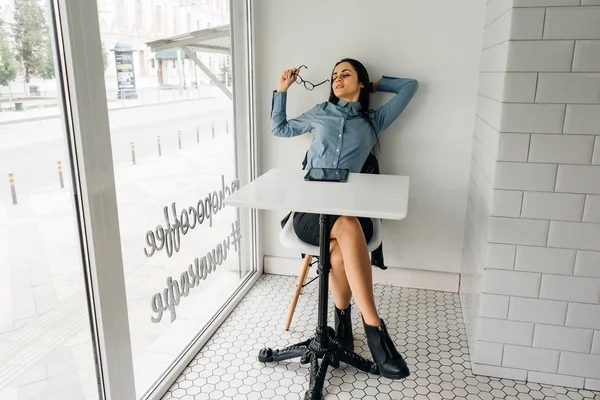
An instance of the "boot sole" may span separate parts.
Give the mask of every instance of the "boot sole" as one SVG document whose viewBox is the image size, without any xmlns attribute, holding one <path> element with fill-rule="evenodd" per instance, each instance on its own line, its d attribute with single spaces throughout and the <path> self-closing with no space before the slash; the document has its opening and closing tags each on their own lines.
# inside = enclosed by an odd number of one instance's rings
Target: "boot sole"
<svg viewBox="0 0 600 400">
<path fill-rule="evenodd" d="M 386 378 L 391 379 L 402 379 L 407 377 L 410 376 L 410 371 L 406 371 L 408 372 L 397 374 L 385 374 L 380 372 L 380 375 Z"/>
</svg>

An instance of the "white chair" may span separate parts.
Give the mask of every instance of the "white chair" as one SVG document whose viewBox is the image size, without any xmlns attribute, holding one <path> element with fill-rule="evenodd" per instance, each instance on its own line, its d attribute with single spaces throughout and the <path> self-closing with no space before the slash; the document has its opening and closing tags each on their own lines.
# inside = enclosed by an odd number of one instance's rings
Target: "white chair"
<svg viewBox="0 0 600 400">
<path fill-rule="evenodd" d="M 301 254 L 305 254 L 304 263 L 299 277 L 298 284 L 293 297 L 287 321 L 284 330 L 287 331 L 291 323 L 299 297 L 306 285 L 306 282 L 313 257 L 318 258 L 319 252 L 319 247 L 308 244 L 299 239 L 295 233 L 293 226 L 293 221 L 294 213 L 292 213 L 283 228 L 280 234 L 280 241 L 283 246 L 294 250 Z M 382 224 L 380 219 L 372 219 L 373 225 L 373 236 L 367 245 L 370 253 L 379 247 L 382 241 Z"/>
</svg>

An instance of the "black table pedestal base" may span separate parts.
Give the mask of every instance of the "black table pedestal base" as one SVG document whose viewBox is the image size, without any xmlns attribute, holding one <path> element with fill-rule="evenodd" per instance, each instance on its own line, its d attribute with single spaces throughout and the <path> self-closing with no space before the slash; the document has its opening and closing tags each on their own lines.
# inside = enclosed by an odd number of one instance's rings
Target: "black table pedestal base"
<svg viewBox="0 0 600 400">
<path fill-rule="evenodd" d="M 300 357 L 300 364 L 306 364 L 310 363 L 310 383 L 309 388 L 305 395 L 305 400 L 321 400 L 323 397 L 323 389 L 327 367 L 339 368 L 340 361 L 352 366 L 362 371 L 378 375 L 379 371 L 375 363 L 351 351 L 342 348 L 337 340 L 331 337 L 327 346 L 322 346 L 319 342 L 316 336 L 315 337 L 291 346 L 278 350 L 267 348 L 261 350 L 258 359 L 262 362 L 266 362 L 281 361 Z M 329 328 L 329 332 L 324 335 L 333 336 L 333 329 Z"/>
<path fill-rule="evenodd" d="M 329 260 L 330 225 L 328 216 L 321 214 L 320 219 L 319 295 L 318 312 L 318 322 L 315 337 L 279 350 L 264 348 L 259 353 L 258 359 L 262 362 L 281 361 L 300 357 L 300 364 L 310 364 L 310 383 L 309 388 L 305 395 L 305 400 L 323 400 L 323 389 L 326 373 L 329 366 L 337 369 L 340 365 L 340 361 L 368 373 L 379 374 L 379 369 L 375 363 L 351 351 L 342 348 L 339 342 L 335 339 L 333 329 L 327 326 L 328 288 L 328 281 L 330 265 Z"/>
</svg>

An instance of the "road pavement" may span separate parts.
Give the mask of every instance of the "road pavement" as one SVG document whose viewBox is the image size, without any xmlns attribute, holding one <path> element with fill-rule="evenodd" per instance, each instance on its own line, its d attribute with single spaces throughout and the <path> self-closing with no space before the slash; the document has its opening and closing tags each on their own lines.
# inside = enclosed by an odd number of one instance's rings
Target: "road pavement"
<svg viewBox="0 0 600 400">
<path fill-rule="evenodd" d="M 109 111 L 111 141 L 114 164 L 120 165 L 132 162 L 131 141 L 135 144 L 136 161 L 151 154 L 158 156 L 157 136 L 161 136 L 161 150 L 163 154 L 179 150 L 178 131 L 181 131 L 182 148 L 197 143 L 197 127 L 199 131 L 199 141 L 212 139 L 212 123 L 214 122 L 216 136 L 226 134 L 226 119 L 232 132 L 232 102 L 222 96 L 218 97 L 113 110 Z M 65 179 L 70 179 L 67 137 L 62 117 L 0 125 L 0 202 L 10 199 L 8 174 L 13 173 L 17 196 L 42 190 L 47 186 L 59 185 L 57 161 L 62 161 Z"/>
</svg>

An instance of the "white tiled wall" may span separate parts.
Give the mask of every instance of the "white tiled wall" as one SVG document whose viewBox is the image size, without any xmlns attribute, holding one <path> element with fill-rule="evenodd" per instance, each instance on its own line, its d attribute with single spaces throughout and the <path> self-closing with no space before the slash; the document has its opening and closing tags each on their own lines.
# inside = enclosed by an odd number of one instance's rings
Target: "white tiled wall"
<svg viewBox="0 0 600 400">
<path fill-rule="evenodd" d="M 535 382 L 594 389 L 600 388 L 600 0 L 488 0 L 480 71 L 480 96 L 473 149 L 461 289 L 475 373 L 529 380 Z"/>
</svg>

